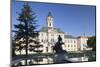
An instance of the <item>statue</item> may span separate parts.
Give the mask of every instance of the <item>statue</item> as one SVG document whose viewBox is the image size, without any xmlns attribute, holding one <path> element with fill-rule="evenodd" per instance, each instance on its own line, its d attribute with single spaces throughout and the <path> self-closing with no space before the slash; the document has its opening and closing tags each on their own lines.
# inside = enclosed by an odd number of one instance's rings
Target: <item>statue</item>
<svg viewBox="0 0 100 67">
<path fill-rule="evenodd" d="M 62 49 L 62 45 L 64 44 L 62 41 L 62 39 L 60 35 L 58 37 L 58 41 L 55 45 L 53 49 L 53 51 L 54 49 L 56 53 L 61 53 L 66 51 Z"/>
<path fill-rule="evenodd" d="M 58 41 L 53 48 L 53 49 L 55 52 L 55 58 L 54 62 L 57 63 L 63 63 L 66 59 L 67 56 L 66 55 L 67 52 L 64 50 L 63 50 L 62 46 L 64 43 L 63 44 L 62 39 L 60 35 L 58 37 Z"/>
</svg>

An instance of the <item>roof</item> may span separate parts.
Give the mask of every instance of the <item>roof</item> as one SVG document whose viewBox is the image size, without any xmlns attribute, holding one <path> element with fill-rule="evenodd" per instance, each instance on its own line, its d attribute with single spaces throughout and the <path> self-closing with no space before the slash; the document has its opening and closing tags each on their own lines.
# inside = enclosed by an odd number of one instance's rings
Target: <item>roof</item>
<svg viewBox="0 0 100 67">
<path fill-rule="evenodd" d="M 54 17 L 53 16 L 51 12 L 48 12 L 48 16 Z"/>
<path fill-rule="evenodd" d="M 40 30 L 40 32 L 48 32 L 48 29 L 52 28 L 50 27 L 42 27 Z M 57 28 L 53 28 L 53 30 L 59 33 L 64 33 L 61 29 Z"/>
<path fill-rule="evenodd" d="M 63 37 L 68 38 L 75 39 L 77 38 L 71 35 L 66 35 Z"/>
<path fill-rule="evenodd" d="M 48 28 L 46 27 L 42 27 L 40 30 L 40 32 L 47 32 L 48 30 Z"/>
<path fill-rule="evenodd" d="M 59 28 L 55 28 L 53 29 L 59 33 L 65 33 Z"/>
<path fill-rule="evenodd" d="M 80 37 L 76 37 L 79 38 L 90 38 L 87 36 L 78 36 Z"/>
</svg>

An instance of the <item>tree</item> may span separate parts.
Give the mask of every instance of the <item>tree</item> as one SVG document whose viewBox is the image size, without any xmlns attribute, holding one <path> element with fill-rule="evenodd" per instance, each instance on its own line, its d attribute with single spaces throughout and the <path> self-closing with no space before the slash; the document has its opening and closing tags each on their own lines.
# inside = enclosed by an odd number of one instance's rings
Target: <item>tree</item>
<svg viewBox="0 0 100 67">
<path fill-rule="evenodd" d="M 26 59 L 28 55 L 29 46 L 28 45 L 33 42 L 34 42 L 34 43 L 39 45 L 39 43 L 37 43 L 36 39 L 38 36 L 38 32 L 40 32 L 36 30 L 38 26 L 36 23 L 37 22 L 36 17 L 37 17 L 35 12 L 31 10 L 33 9 L 28 5 L 30 4 L 26 3 L 22 6 L 24 7 L 22 8 L 20 13 L 18 13 L 18 19 L 17 19 L 19 22 L 19 24 L 15 24 L 15 26 L 14 24 L 15 30 L 12 31 L 16 34 L 14 36 L 16 43 L 17 41 L 16 45 L 19 46 L 20 53 L 22 49 L 25 49 L 26 51 Z M 35 47 L 31 49 L 35 51 L 34 48 L 37 46 L 33 46 Z M 27 64 L 27 59 L 26 61 L 26 66 Z M 24 44 L 25 44 L 25 46 L 21 45 Z"/>
<path fill-rule="evenodd" d="M 12 57 L 15 57 L 16 56 L 15 51 L 16 47 L 15 42 L 12 38 L 12 45 L 13 43 L 12 48 Z"/>
<path fill-rule="evenodd" d="M 93 49 L 91 50 L 96 51 L 96 36 L 93 36 L 89 38 L 87 42 L 88 46 L 88 47 L 92 47 Z"/>
</svg>

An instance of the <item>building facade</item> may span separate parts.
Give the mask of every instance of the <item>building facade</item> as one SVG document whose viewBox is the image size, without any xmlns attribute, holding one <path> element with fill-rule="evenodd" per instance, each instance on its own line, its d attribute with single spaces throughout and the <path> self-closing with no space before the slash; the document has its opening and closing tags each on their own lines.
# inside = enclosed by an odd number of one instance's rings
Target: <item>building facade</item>
<svg viewBox="0 0 100 67">
<path fill-rule="evenodd" d="M 54 25 L 54 18 L 52 14 L 50 13 L 52 12 L 49 12 L 46 18 L 46 26 L 41 28 L 39 34 L 39 41 L 42 45 L 43 43 L 43 53 L 52 53 L 53 51 L 53 47 L 57 41 L 59 39 L 57 39 L 59 35 L 61 36 L 62 40 L 64 43 L 62 46 L 63 49 L 69 52 L 74 51 L 85 50 L 86 46 L 87 48 L 87 43 L 88 37 L 83 36 L 77 37 L 75 37 L 71 35 L 66 34 L 59 28 L 55 28 Z"/>
</svg>

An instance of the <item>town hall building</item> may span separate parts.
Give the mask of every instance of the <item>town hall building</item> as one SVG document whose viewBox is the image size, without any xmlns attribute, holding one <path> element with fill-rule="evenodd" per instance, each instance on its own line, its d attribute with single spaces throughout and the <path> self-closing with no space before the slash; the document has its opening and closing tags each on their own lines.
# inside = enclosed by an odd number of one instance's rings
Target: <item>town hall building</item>
<svg viewBox="0 0 100 67">
<path fill-rule="evenodd" d="M 53 51 L 53 47 L 57 41 L 58 40 L 58 36 L 60 35 L 62 39 L 62 40 L 64 43 L 62 46 L 63 49 L 69 52 L 74 51 L 85 50 L 87 46 L 87 43 L 88 37 L 85 36 L 75 37 L 71 35 L 66 34 L 59 28 L 55 28 L 54 25 L 54 17 L 51 12 L 49 12 L 46 18 L 46 26 L 41 28 L 39 34 L 39 41 L 42 45 L 43 43 L 43 53 L 52 53 Z"/>
</svg>

